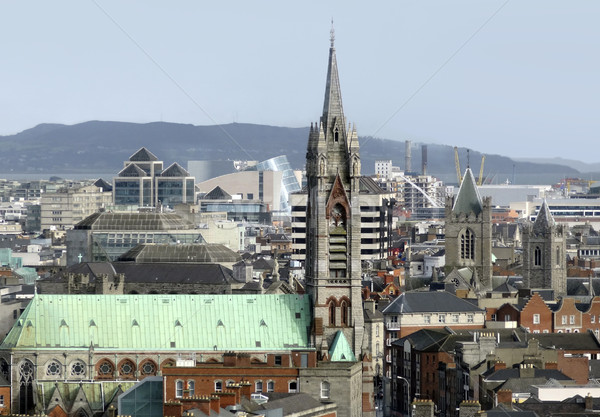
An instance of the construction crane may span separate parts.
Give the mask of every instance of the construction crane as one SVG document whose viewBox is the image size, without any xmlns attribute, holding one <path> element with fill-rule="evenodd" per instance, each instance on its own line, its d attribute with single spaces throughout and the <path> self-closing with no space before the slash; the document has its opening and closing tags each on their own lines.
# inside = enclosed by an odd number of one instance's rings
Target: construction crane
<svg viewBox="0 0 600 417">
<path fill-rule="evenodd" d="M 483 179 L 483 174 L 485 158 L 485 155 L 482 155 L 481 164 L 480 168 L 479 177 L 477 181 L 477 185 L 480 186 L 482 185 Z"/>
<path fill-rule="evenodd" d="M 459 186 L 462 182 L 462 176 L 461 172 L 459 158 L 458 153 L 458 149 L 455 145 L 454 149 L 455 159 L 455 163 L 457 175 L 457 179 Z"/>
</svg>

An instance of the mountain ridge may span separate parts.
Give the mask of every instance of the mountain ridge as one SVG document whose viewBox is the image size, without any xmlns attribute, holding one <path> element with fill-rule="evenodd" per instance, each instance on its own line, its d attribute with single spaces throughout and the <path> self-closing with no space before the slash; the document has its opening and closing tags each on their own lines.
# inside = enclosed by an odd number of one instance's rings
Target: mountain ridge
<svg viewBox="0 0 600 417">
<path fill-rule="evenodd" d="M 309 127 L 293 128 L 246 123 L 236 123 L 202 126 L 165 122 L 136 123 L 93 120 L 71 125 L 45 123 L 12 135 L 0 136 L 0 143 L 5 151 L 0 154 L 0 172 L 31 174 L 76 173 L 119 172 L 123 162 L 143 145 L 168 165 L 175 161 L 186 167 L 189 160 L 236 160 L 240 159 L 261 160 L 285 154 L 295 170 L 304 168 Z M 528 160 L 518 160 L 499 155 L 486 154 L 483 176 L 495 183 L 501 183 L 515 179 L 515 183 L 548 184 L 556 182 L 565 176 L 574 177 L 581 176 L 582 172 L 571 166 L 554 163 L 535 163 Z M 388 139 L 360 136 L 362 171 L 364 175 L 373 174 L 375 160 L 392 160 L 394 165 L 403 167 L 405 158 L 405 143 Z M 426 143 L 428 152 L 427 173 L 449 183 L 457 183 L 453 146 Z M 421 143 L 414 143 L 411 148 L 413 171 L 421 172 Z M 470 160 L 474 173 L 478 175 L 482 153 L 470 149 Z M 467 165 L 465 148 L 459 148 L 460 162 L 463 171 Z M 600 174 L 586 172 L 586 176 L 600 177 Z"/>
</svg>

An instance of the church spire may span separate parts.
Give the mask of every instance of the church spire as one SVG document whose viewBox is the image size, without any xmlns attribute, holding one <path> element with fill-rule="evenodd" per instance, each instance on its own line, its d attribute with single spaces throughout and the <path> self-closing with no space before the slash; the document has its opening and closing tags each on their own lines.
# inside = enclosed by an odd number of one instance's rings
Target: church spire
<svg viewBox="0 0 600 417">
<path fill-rule="evenodd" d="M 544 199 L 534 222 L 533 228 L 534 232 L 543 232 L 549 229 L 556 224 L 550 211 L 545 198 Z"/>
<path fill-rule="evenodd" d="M 339 130 L 339 135 L 344 134 L 345 124 L 339 80 L 336 56 L 335 48 L 334 44 L 335 40 L 335 32 L 332 19 L 332 27 L 330 33 L 330 46 L 328 68 L 322 120 L 326 131 L 333 130 L 336 124 Z"/>
<path fill-rule="evenodd" d="M 468 216 L 471 212 L 478 216 L 483 210 L 482 201 L 472 172 L 470 168 L 467 168 L 463 177 L 463 179 L 456 197 L 452 211 L 457 214 L 463 213 Z"/>
</svg>

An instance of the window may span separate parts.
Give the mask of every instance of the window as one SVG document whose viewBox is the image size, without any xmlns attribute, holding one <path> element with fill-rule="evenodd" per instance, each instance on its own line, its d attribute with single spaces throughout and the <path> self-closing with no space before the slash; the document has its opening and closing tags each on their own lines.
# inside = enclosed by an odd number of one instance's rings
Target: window
<svg viewBox="0 0 600 417">
<path fill-rule="evenodd" d="M 222 383 L 223 382 L 219 380 L 214 382 L 214 388 L 215 392 L 222 392 L 223 388 Z"/>
<path fill-rule="evenodd" d="M 424 323 L 426 324 L 430 324 L 431 322 L 431 315 L 427 314 L 428 315 L 424 315 Z"/>
<path fill-rule="evenodd" d="M 474 244 L 474 234 L 470 229 L 466 229 L 460 236 L 460 259 L 468 259 L 473 260 L 475 251 Z"/>
<path fill-rule="evenodd" d="M 492 314 L 491 317 L 491 321 L 495 321 L 493 322 L 497 321 L 497 316 L 496 314 Z"/>
<path fill-rule="evenodd" d="M 560 248 L 558 245 L 556 248 L 556 264 L 558 267 L 561 263 L 560 254 Z"/>
<path fill-rule="evenodd" d="M 453 323 L 458 323 L 459 321 L 459 316 L 458 314 L 454 314 L 453 313 L 452 318 Z M 472 318 L 472 315 L 471 316 Z"/>
<path fill-rule="evenodd" d="M 591 323 L 595 323 L 595 315 L 591 315 L 590 319 Z"/>
<path fill-rule="evenodd" d="M 193 396 L 195 395 L 195 381 L 191 380 L 189 380 L 188 383 L 188 396 L 192 397 Z"/>
<path fill-rule="evenodd" d="M 46 371 L 46 375 L 51 376 L 59 376 L 61 373 L 61 364 L 56 361 L 51 361 L 48 365 Z"/>
<path fill-rule="evenodd" d="M 100 364 L 98 368 L 98 372 L 100 376 L 107 377 L 111 376 L 114 372 L 114 367 L 111 362 L 107 361 L 109 360 L 105 360 L 100 363 Z"/>
<path fill-rule="evenodd" d="M 120 376 L 125 377 L 133 377 L 133 375 L 135 370 L 135 366 L 131 361 L 125 360 L 127 361 L 122 362 L 119 368 L 119 370 Z"/>
<path fill-rule="evenodd" d="M 540 247 L 536 246 L 534 252 L 534 265 L 537 266 L 541 266 L 541 251 Z"/>
<path fill-rule="evenodd" d="M 335 326 L 336 319 L 335 316 L 335 312 L 336 308 L 335 303 L 333 300 L 329 302 L 329 323 L 331 326 Z"/>
<path fill-rule="evenodd" d="M 330 397 L 330 383 L 326 381 L 322 381 L 324 382 L 321 382 L 320 393 L 320 398 L 323 399 L 329 399 Z"/>
<path fill-rule="evenodd" d="M 470 323 L 474 323 L 474 315 L 472 314 L 468 314 L 467 317 L 467 322 Z"/>
<path fill-rule="evenodd" d="M 561 318 L 561 324 L 565 325 L 566 323 L 567 325 L 567 317 L 566 315 L 562 315 Z"/>
<path fill-rule="evenodd" d="M 263 392 L 263 382 L 261 381 L 256 381 L 255 384 L 255 392 L 259 393 Z"/>
<path fill-rule="evenodd" d="M 343 326 L 347 326 L 348 324 L 348 303 L 344 300 L 343 300 L 340 305 L 341 311 L 341 325 Z"/>
<path fill-rule="evenodd" d="M 141 371 L 142 375 L 155 375 L 156 373 L 156 366 L 153 362 L 149 361 L 145 361 L 141 366 Z"/>
<path fill-rule="evenodd" d="M 533 317 L 533 324 L 540 324 L 540 315 L 538 314 L 534 314 Z"/>
<path fill-rule="evenodd" d="M 296 393 L 298 389 L 297 386 L 297 381 L 290 381 L 288 384 L 288 392 L 291 393 Z"/>
<path fill-rule="evenodd" d="M 85 364 L 80 361 L 76 361 L 72 363 L 70 368 L 70 372 L 72 376 L 84 376 L 85 374 Z"/>
<path fill-rule="evenodd" d="M 5 406 L 4 399 L 4 395 L 0 395 L 0 407 L 4 407 Z"/>
<path fill-rule="evenodd" d="M 176 381 L 175 393 L 175 397 L 178 398 L 182 398 L 183 396 L 183 391 L 184 387 L 183 385 L 183 381 L 179 380 Z"/>
<path fill-rule="evenodd" d="M 444 314 L 439 314 L 438 317 L 438 322 L 441 323 L 445 323 L 446 321 L 446 315 Z"/>
<path fill-rule="evenodd" d="M 282 364 L 282 356 L 280 355 L 276 355 L 274 359 L 274 362 L 276 366 L 281 366 Z"/>
<path fill-rule="evenodd" d="M 512 321 L 511 318 L 512 317 L 508 314 L 507 313 L 504 317 L 505 320 L 503 321 Z"/>
<path fill-rule="evenodd" d="M 274 381 L 268 381 L 267 386 L 267 392 L 274 392 Z"/>
<path fill-rule="evenodd" d="M 569 319 L 569 323 L 571 324 L 575 324 L 575 315 L 570 315 Z"/>
</svg>

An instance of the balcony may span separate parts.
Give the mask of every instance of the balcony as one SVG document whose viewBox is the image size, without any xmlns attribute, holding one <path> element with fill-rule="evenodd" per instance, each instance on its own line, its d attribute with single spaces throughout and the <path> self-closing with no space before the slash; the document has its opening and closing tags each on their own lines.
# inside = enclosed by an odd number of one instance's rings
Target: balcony
<svg viewBox="0 0 600 417">
<path fill-rule="evenodd" d="M 398 322 L 386 322 L 385 325 L 386 330 L 395 331 L 401 330 L 400 329 L 400 323 Z"/>
</svg>

